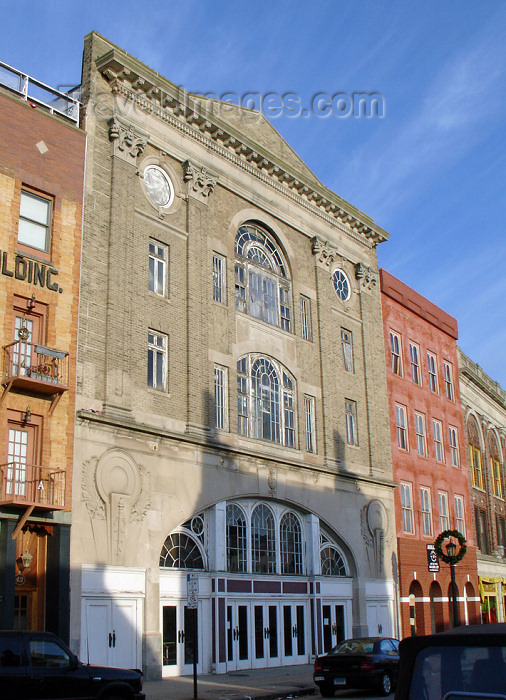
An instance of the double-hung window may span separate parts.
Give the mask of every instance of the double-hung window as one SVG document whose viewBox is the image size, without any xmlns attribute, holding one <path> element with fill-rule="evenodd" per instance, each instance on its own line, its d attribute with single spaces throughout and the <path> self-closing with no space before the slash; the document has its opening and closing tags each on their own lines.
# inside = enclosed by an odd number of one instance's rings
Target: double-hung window
<svg viewBox="0 0 506 700">
<path fill-rule="evenodd" d="M 449 438 L 450 452 L 451 462 L 452 466 L 459 467 L 460 465 L 459 453 L 458 436 L 458 429 L 452 426 L 449 426 Z"/>
<path fill-rule="evenodd" d="M 224 304 L 226 299 L 225 294 L 226 266 L 226 262 L 225 257 L 214 252 L 213 257 L 213 300 L 220 303 Z"/>
<path fill-rule="evenodd" d="M 439 505 L 440 525 L 440 531 L 443 532 L 449 529 L 448 499 L 448 495 L 447 492 L 441 491 L 438 494 Z"/>
<path fill-rule="evenodd" d="M 465 528 L 464 505 L 464 497 L 460 495 L 454 495 L 455 507 L 455 520 L 456 528 L 461 534 L 465 536 L 466 532 Z"/>
<path fill-rule="evenodd" d="M 168 262 L 168 247 L 153 240 L 150 240 L 149 245 L 149 290 L 160 296 L 167 296 Z"/>
<path fill-rule="evenodd" d="M 306 435 L 306 451 L 310 453 L 316 453 L 315 428 L 315 401 L 314 397 L 304 396 L 305 431 Z"/>
<path fill-rule="evenodd" d="M 416 435 L 417 453 L 419 456 L 426 457 L 427 456 L 426 439 L 425 416 L 421 413 L 415 412 L 415 423 Z"/>
<path fill-rule="evenodd" d="M 421 384 L 420 377 L 421 377 L 420 372 L 419 347 L 414 343 L 410 343 L 409 345 L 410 355 L 411 371 L 411 375 L 412 381 L 416 384 Z"/>
<path fill-rule="evenodd" d="M 167 389 L 167 373 L 168 337 L 165 335 L 152 330 L 148 330 L 148 386 L 163 391 Z"/>
<path fill-rule="evenodd" d="M 353 345 L 352 332 L 342 328 L 341 331 L 341 341 L 343 357 L 343 363 L 345 371 L 350 372 L 354 371 L 353 349 Z"/>
<path fill-rule="evenodd" d="M 401 504 L 402 514 L 403 530 L 405 533 L 414 534 L 413 512 L 412 491 L 411 484 L 407 483 L 401 483 Z"/>
<path fill-rule="evenodd" d="M 407 431 L 406 410 L 405 406 L 399 405 L 401 404 L 396 404 L 395 407 L 396 413 L 396 417 L 397 437 L 398 447 L 403 450 L 408 450 L 408 438 Z"/>
<path fill-rule="evenodd" d="M 300 299 L 300 309 L 301 331 L 301 335 L 302 339 L 307 340 L 312 340 L 311 308 L 311 302 L 309 298 L 301 294 Z"/>
<path fill-rule="evenodd" d="M 21 196 L 18 229 L 18 240 L 19 244 L 36 249 L 45 253 L 49 253 L 50 249 L 50 241 L 52 210 L 52 203 L 51 199 L 36 194 L 27 190 L 21 190 Z"/>
<path fill-rule="evenodd" d="M 438 393 L 437 363 L 437 358 L 433 353 L 429 352 L 427 354 L 428 371 L 429 379 L 429 389 L 435 393 Z"/>
<path fill-rule="evenodd" d="M 395 375 L 402 376 L 402 369 L 401 346 L 401 342 L 399 334 L 395 333 L 394 331 L 390 331 L 391 360 L 392 366 L 392 371 Z"/>
<path fill-rule="evenodd" d="M 500 462 L 495 457 L 490 457 L 490 469 L 492 477 L 493 487 L 493 492 L 496 497 L 502 498 L 503 496 L 502 480 Z"/>
<path fill-rule="evenodd" d="M 356 402 L 348 399 L 345 399 L 345 411 L 346 433 L 346 440 L 349 445 L 358 445 L 357 420 L 357 409 Z"/>
<path fill-rule="evenodd" d="M 452 365 L 448 362 L 444 361 L 443 363 L 443 367 L 445 386 L 446 396 L 449 400 L 454 401 L 453 375 Z"/>
<path fill-rule="evenodd" d="M 481 453 L 479 448 L 475 446 L 470 444 L 469 447 L 470 464 L 472 481 L 472 485 L 480 489 L 483 489 L 483 475 L 481 459 Z"/>
<path fill-rule="evenodd" d="M 433 534 L 432 519 L 431 494 L 430 488 L 421 486 L 420 491 L 423 535 L 431 538 Z"/>
<path fill-rule="evenodd" d="M 433 419 L 433 429 L 434 449 L 435 457 L 436 461 L 440 462 L 444 462 L 444 453 L 442 431 L 442 424 L 440 420 Z"/>
<path fill-rule="evenodd" d="M 227 368 L 215 365 L 214 370 L 215 422 L 215 427 L 222 430 L 228 430 L 228 395 Z"/>
</svg>

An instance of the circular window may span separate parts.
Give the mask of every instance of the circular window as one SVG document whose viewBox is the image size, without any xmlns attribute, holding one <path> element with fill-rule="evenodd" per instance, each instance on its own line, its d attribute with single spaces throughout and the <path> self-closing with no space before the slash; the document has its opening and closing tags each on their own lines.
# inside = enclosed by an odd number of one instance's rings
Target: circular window
<svg viewBox="0 0 506 700">
<path fill-rule="evenodd" d="M 149 165 L 145 168 L 143 178 L 147 196 L 156 207 L 167 208 L 172 204 L 174 197 L 174 190 L 171 182 L 166 172 L 156 165 Z"/>
<path fill-rule="evenodd" d="M 337 269 L 333 274 L 333 282 L 335 290 L 337 295 L 342 301 L 346 301 L 349 299 L 351 291 L 350 284 L 347 276 L 341 269 Z"/>
</svg>

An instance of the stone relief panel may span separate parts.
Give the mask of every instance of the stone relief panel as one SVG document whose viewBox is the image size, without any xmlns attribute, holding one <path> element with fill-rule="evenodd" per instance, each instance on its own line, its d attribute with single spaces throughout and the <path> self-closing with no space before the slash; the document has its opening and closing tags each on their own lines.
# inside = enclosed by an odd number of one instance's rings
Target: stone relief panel
<svg viewBox="0 0 506 700">
<path fill-rule="evenodd" d="M 337 248 L 328 242 L 316 236 L 311 239 L 311 246 L 313 255 L 315 256 L 317 261 L 322 267 L 326 267 L 328 268 L 340 257 Z"/>
<path fill-rule="evenodd" d="M 377 276 L 374 270 L 368 266 L 367 266 L 362 263 L 357 263 L 355 266 L 355 271 L 356 279 L 360 282 L 362 287 L 369 290 L 375 287 L 377 283 Z"/>
<path fill-rule="evenodd" d="M 389 527 L 389 520 L 387 511 L 383 503 L 377 499 L 373 499 L 365 506 L 361 509 L 361 533 L 366 546 L 367 557 L 371 574 L 381 576 L 385 574 L 384 558 L 386 541 Z"/>
<path fill-rule="evenodd" d="M 143 521 L 150 508 L 150 483 L 149 474 L 146 468 L 136 463 L 129 453 L 114 449 L 106 452 L 99 458 L 92 458 L 83 463 L 82 490 L 83 501 L 91 518 L 106 521 L 108 540 L 108 550 L 112 563 L 121 564 L 128 524 Z"/>
<path fill-rule="evenodd" d="M 147 142 L 148 136 L 147 132 L 142 132 L 121 118 L 115 116 L 109 122 L 109 139 L 113 145 L 113 155 L 119 157 L 132 165 L 136 165 L 137 157 L 143 152 Z"/>
<path fill-rule="evenodd" d="M 218 177 L 211 174 L 202 166 L 199 166 L 188 160 L 183 163 L 184 179 L 188 187 L 188 195 L 204 203 L 208 204 L 208 199 L 214 190 Z"/>
</svg>

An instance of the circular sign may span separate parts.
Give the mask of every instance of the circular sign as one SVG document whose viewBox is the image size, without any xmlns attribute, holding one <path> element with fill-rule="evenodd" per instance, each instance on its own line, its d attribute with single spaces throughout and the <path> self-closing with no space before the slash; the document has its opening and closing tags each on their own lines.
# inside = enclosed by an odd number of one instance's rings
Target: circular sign
<svg viewBox="0 0 506 700">
<path fill-rule="evenodd" d="M 24 575 L 20 574 L 19 574 L 15 576 L 15 584 L 18 586 L 22 586 L 26 582 L 26 578 Z"/>
</svg>

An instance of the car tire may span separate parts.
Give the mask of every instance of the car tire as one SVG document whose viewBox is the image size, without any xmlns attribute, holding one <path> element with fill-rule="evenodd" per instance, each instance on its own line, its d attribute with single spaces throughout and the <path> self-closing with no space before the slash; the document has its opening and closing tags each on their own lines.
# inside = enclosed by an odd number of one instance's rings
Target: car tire
<svg viewBox="0 0 506 700">
<path fill-rule="evenodd" d="M 389 673 L 384 672 L 381 677 L 379 685 L 379 691 L 382 696 L 389 696 L 393 689 L 391 677 Z"/>
<path fill-rule="evenodd" d="M 335 691 L 334 687 L 332 685 L 326 684 L 324 685 L 319 686 L 321 696 L 325 698 L 330 698 L 334 697 Z"/>
</svg>

